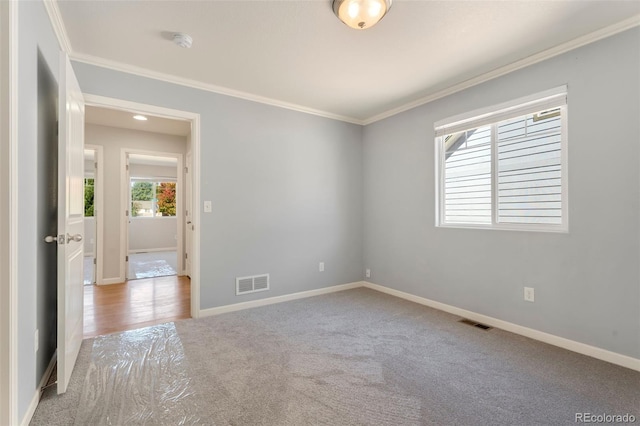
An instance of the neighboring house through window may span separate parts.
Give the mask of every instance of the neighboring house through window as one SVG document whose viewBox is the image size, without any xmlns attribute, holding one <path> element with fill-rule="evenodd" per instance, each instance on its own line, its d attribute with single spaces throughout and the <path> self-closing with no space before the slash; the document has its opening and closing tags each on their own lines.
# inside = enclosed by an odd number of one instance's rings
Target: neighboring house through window
<svg viewBox="0 0 640 426">
<path fill-rule="evenodd" d="M 521 230 L 554 231 L 567 231 L 567 187 L 566 86 L 536 95 L 440 121 L 435 126 L 436 138 L 437 226 L 468 227 Z"/>
</svg>

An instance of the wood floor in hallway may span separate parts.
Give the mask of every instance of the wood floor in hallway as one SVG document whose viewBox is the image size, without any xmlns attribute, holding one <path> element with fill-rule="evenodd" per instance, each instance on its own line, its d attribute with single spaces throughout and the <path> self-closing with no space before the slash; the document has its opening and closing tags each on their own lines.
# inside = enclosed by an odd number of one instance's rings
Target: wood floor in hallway
<svg viewBox="0 0 640 426">
<path fill-rule="evenodd" d="M 185 276 L 169 276 L 155 278 L 132 280 L 125 283 L 99 286 L 93 285 L 84 286 L 84 338 L 139 328 L 190 317 L 190 279 Z"/>
</svg>

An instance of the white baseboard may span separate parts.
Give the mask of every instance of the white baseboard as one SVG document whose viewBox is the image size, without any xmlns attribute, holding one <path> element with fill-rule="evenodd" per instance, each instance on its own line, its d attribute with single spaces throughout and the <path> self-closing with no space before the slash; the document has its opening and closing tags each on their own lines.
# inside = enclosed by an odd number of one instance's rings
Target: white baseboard
<svg viewBox="0 0 640 426">
<path fill-rule="evenodd" d="M 40 387 L 35 392 L 33 397 L 22 420 L 20 424 L 22 426 L 28 426 L 34 414 L 40 399 Z"/>
<path fill-rule="evenodd" d="M 110 278 L 102 279 L 102 281 L 98 284 L 96 285 L 107 285 L 124 283 L 125 281 L 124 279 L 120 277 L 115 277 L 117 278 Z"/>
<path fill-rule="evenodd" d="M 144 253 L 151 252 L 158 252 L 173 251 L 177 251 L 177 247 L 170 247 L 166 248 L 158 248 L 138 249 L 131 249 L 127 252 L 130 254 Z"/>
<path fill-rule="evenodd" d="M 362 282 L 353 282 L 319 289 L 300 292 L 279 296 L 228 305 L 200 310 L 200 317 L 210 316 L 247 309 L 279 303 L 299 299 L 330 293 L 362 287 L 365 284 Z"/>
<path fill-rule="evenodd" d="M 390 288 L 364 281 L 362 286 L 378 291 L 443 311 L 504 330 L 588 356 L 625 367 L 633 370 L 640 371 L 640 359 L 638 359 L 554 335 L 470 311 Z"/>
<path fill-rule="evenodd" d="M 28 426 L 34 414 L 40 400 L 41 394 L 41 389 L 46 385 L 49 378 L 55 366 L 57 359 L 57 350 L 53 355 L 43 375 L 40 380 L 39 384 L 24 416 L 20 424 L 22 426 Z"/>
</svg>

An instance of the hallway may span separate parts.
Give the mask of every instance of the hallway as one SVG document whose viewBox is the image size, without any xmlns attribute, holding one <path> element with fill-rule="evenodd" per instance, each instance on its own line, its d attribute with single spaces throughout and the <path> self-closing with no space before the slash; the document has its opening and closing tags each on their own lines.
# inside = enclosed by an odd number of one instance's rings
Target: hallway
<svg viewBox="0 0 640 426">
<path fill-rule="evenodd" d="M 125 283 L 101 286 L 89 285 L 84 287 L 84 338 L 139 328 L 190 317 L 190 278 L 185 276 L 169 276 L 155 278 L 132 280 Z"/>
</svg>

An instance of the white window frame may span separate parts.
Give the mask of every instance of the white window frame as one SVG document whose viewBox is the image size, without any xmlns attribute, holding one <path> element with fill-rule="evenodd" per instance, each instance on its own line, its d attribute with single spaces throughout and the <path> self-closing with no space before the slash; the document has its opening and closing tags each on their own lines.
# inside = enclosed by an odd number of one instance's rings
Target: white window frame
<svg viewBox="0 0 640 426">
<path fill-rule="evenodd" d="M 567 85 L 559 87 L 504 103 L 472 111 L 434 122 L 435 149 L 436 219 L 435 227 L 524 231 L 569 233 L 568 213 L 569 209 L 568 184 L 568 139 L 567 130 L 568 116 Z M 498 203 L 497 188 L 497 158 L 496 139 L 492 136 L 492 175 L 491 179 L 492 199 L 492 224 L 448 223 L 445 219 L 445 180 L 444 165 L 445 157 L 444 140 L 446 135 L 483 126 L 494 125 L 503 120 L 537 112 L 551 107 L 556 108 L 560 107 L 562 116 L 561 131 L 561 224 L 533 224 L 501 223 L 497 222 Z"/>
<path fill-rule="evenodd" d="M 175 215 L 171 216 L 156 216 L 157 210 L 157 204 L 158 200 L 154 197 L 157 196 L 157 188 L 158 184 L 163 183 L 176 183 L 176 189 L 177 187 L 177 180 L 174 178 L 147 178 L 131 177 L 130 180 L 130 187 L 132 182 L 151 182 L 153 190 L 154 198 L 150 201 L 152 201 L 152 216 L 133 216 L 133 212 L 132 210 L 130 219 L 135 220 L 162 219 L 173 218 L 177 218 L 177 210 Z M 130 189 L 129 194 L 129 206 L 132 206 L 134 201 L 132 198 L 132 194 Z"/>
</svg>

